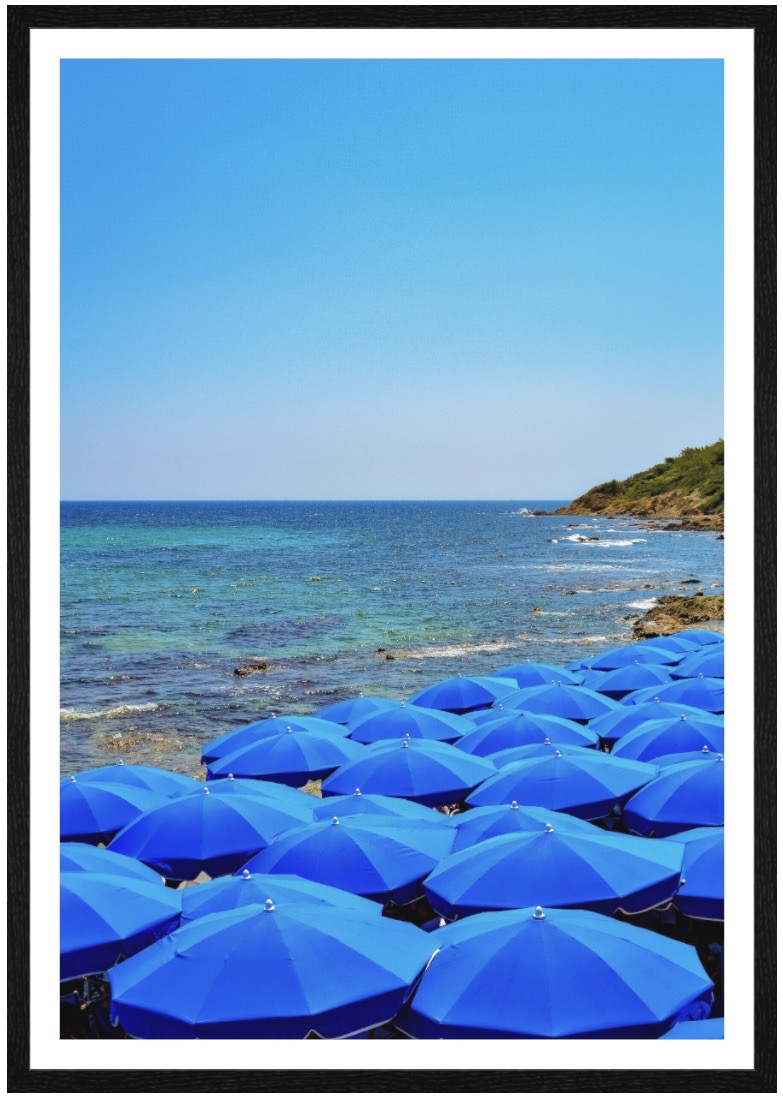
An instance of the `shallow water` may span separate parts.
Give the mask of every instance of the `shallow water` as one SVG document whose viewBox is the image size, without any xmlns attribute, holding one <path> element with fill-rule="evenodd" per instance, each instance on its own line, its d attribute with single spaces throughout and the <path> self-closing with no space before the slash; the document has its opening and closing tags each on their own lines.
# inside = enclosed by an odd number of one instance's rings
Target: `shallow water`
<svg viewBox="0 0 783 1098">
<path fill-rule="evenodd" d="M 564 500 L 454 503 L 63 503 L 61 513 L 61 767 L 63 773 L 125 759 L 200 775 L 199 745 L 268 713 L 308 713 L 358 692 L 403 699 L 432 682 L 457 674 L 482 674 L 523 659 L 562 663 L 632 640 L 630 627 L 657 594 L 722 591 L 724 543 L 709 532 L 646 531 L 633 520 L 526 515 L 525 509 L 552 509 Z M 233 669 L 251 662 L 266 662 L 267 671 L 239 677 Z M 700 586 L 680 584 L 695 577 Z"/>
</svg>

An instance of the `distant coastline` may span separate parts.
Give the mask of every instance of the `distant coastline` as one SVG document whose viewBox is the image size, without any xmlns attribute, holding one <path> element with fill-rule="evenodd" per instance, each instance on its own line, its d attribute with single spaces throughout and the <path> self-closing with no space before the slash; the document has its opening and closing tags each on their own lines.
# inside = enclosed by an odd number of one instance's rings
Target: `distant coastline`
<svg viewBox="0 0 783 1098">
<path fill-rule="evenodd" d="M 724 443 L 721 438 L 715 443 L 701 448 L 685 448 L 677 458 L 667 457 L 660 463 L 623 481 L 611 480 L 590 489 L 567 506 L 538 514 L 619 516 L 645 519 L 649 528 L 724 531 Z M 671 521 L 669 526 L 660 526 L 663 520 Z"/>
</svg>

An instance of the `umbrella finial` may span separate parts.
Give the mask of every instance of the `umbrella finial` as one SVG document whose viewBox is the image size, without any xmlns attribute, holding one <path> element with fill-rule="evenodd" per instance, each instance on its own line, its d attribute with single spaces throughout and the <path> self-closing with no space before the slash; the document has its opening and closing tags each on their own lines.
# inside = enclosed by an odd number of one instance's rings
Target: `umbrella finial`
<svg viewBox="0 0 783 1098">
<path fill-rule="evenodd" d="M 286 729 L 286 733 L 292 733 L 293 731 L 292 727 L 289 724 Z"/>
<path fill-rule="evenodd" d="M 548 746 L 552 746 L 551 741 L 548 736 L 546 737 L 545 738 L 544 745 Z"/>
<path fill-rule="evenodd" d="M 402 700 L 400 704 L 400 707 L 403 708 L 405 707 L 405 700 Z"/>
<path fill-rule="evenodd" d="M 554 828 L 548 823 L 546 823 L 544 830 L 545 833 L 554 833 Z"/>
<path fill-rule="evenodd" d="M 359 788 L 355 788 L 353 796 L 358 797 L 362 796 L 361 795 L 361 791 Z"/>
<path fill-rule="evenodd" d="M 407 736 L 403 739 L 401 747 L 406 749 L 410 747 L 410 738 L 411 737 Z"/>
<path fill-rule="evenodd" d="M 205 796 L 210 794 L 210 792 L 209 788 L 205 785 L 203 791 L 203 795 L 205 795 Z"/>
<path fill-rule="evenodd" d="M 513 799 L 509 807 L 513 810 L 518 810 L 519 806 L 517 801 Z"/>
<path fill-rule="evenodd" d="M 724 758 L 723 754 L 718 754 L 716 758 L 716 761 L 722 763 L 724 762 Z"/>
<path fill-rule="evenodd" d="M 118 766 L 123 766 L 125 765 L 124 760 L 120 759 L 117 763 Z"/>
<path fill-rule="evenodd" d="M 680 878 L 680 887 L 681 887 L 685 886 L 687 882 L 685 877 Z"/>
<path fill-rule="evenodd" d="M 534 919 L 540 920 L 546 918 L 545 914 L 540 906 L 536 906 L 533 916 Z"/>
<path fill-rule="evenodd" d="M 246 881 L 252 878 L 250 871 L 246 868 L 244 868 L 241 875 L 241 879 Z"/>
<path fill-rule="evenodd" d="M 705 744 L 702 749 L 702 753 L 707 754 L 711 753 L 709 747 Z"/>
<path fill-rule="evenodd" d="M 75 775 L 71 775 L 70 780 L 70 782 L 75 784 L 76 783 L 76 779 Z"/>
<path fill-rule="evenodd" d="M 687 715 L 683 714 L 681 714 L 680 720 L 682 721 L 686 721 L 687 719 Z"/>
<path fill-rule="evenodd" d="M 229 773 L 228 778 L 229 781 L 235 781 L 233 773 Z"/>
<path fill-rule="evenodd" d="M 703 673 L 701 672 L 699 672 L 697 677 L 700 679 L 703 679 L 704 677 Z"/>
<path fill-rule="evenodd" d="M 271 912 L 275 911 L 275 905 L 271 899 L 267 899 L 262 907 L 265 912 Z"/>
<path fill-rule="evenodd" d="M 561 752 L 556 747 L 555 753 L 555 757 L 558 758 L 562 757 Z"/>
<path fill-rule="evenodd" d="M 340 824 L 340 820 L 337 816 L 333 816 L 332 821 L 332 826 L 337 826 Z"/>
<path fill-rule="evenodd" d="M 659 699 L 657 696 L 652 699 L 653 703 L 659 703 Z"/>
</svg>

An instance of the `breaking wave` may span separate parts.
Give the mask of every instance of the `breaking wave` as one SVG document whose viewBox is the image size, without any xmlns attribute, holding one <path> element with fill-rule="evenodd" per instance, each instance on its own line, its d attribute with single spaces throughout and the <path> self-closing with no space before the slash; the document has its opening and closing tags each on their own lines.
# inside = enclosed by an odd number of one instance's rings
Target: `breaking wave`
<svg viewBox="0 0 783 1098">
<path fill-rule="evenodd" d="M 128 716 L 135 713 L 156 711 L 161 707 L 156 703 L 150 702 L 136 705 L 121 705 L 107 709 L 90 711 L 65 709 L 60 711 L 60 722 L 68 722 L 90 720 L 110 719 Z"/>
</svg>

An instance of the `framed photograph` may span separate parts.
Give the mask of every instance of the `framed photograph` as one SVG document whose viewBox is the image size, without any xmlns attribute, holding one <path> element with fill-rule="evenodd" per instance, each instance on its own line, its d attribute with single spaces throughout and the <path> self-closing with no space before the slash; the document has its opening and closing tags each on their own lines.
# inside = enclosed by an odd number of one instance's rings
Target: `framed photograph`
<svg viewBox="0 0 783 1098">
<path fill-rule="evenodd" d="M 9 1091 L 773 1092 L 773 779 L 772 434 L 775 389 L 774 6 L 37 6 L 9 6 L 9 891 Z M 149 903 L 162 911 L 100 946 L 85 939 L 87 923 L 110 918 Z M 711 850 L 720 896 L 687 890 L 697 842 Z M 307 900 L 269 895 L 279 874 L 322 891 Z M 127 899 L 113 887 L 107 857 L 140 870 Z M 254 904 L 217 893 L 256 878 Z"/>
</svg>

